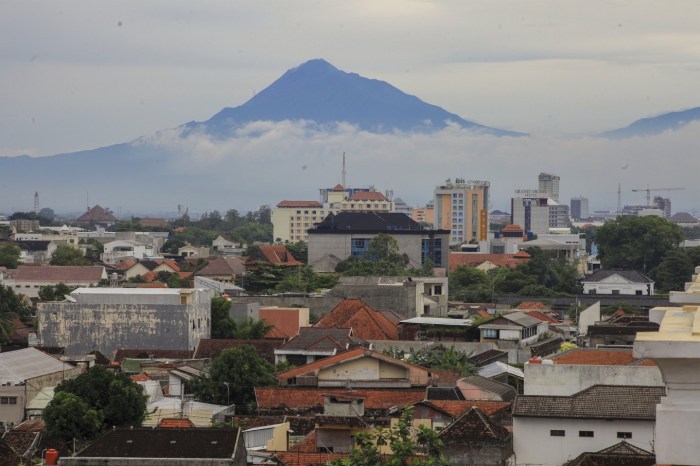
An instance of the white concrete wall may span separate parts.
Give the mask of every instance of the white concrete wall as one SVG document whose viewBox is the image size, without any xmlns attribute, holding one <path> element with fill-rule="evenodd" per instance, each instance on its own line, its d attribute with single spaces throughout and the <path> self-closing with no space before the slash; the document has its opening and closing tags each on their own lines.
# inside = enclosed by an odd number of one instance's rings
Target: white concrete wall
<svg viewBox="0 0 700 466">
<path fill-rule="evenodd" d="M 661 373 L 657 366 L 604 366 L 582 365 L 548 364 L 533 364 L 525 363 L 524 368 L 525 375 L 524 384 L 524 395 L 542 395 L 569 396 L 594 385 L 600 384 L 609 385 L 629 385 L 664 386 Z"/>
<path fill-rule="evenodd" d="M 617 437 L 617 432 L 631 432 L 633 437 L 624 440 L 630 444 L 651 452 L 654 445 L 654 421 L 601 420 L 513 417 L 513 446 L 517 465 L 538 466 L 559 466 L 575 458 L 582 453 L 599 451 L 623 440 Z M 551 436 L 549 430 L 565 430 L 565 437 Z M 594 431 L 594 437 L 579 437 L 579 431 Z"/>
</svg>

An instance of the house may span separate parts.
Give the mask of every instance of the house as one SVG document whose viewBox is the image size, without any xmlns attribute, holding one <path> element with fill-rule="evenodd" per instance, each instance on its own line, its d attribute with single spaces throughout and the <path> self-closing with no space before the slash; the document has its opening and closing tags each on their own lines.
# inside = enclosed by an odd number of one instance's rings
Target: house
<svg viewBox="0 0 700 466">
<path fill-rule="evenodd" d="M 593 347 L 611 345 L 622 346 L 631 346 L 633 343 L 637 334 L 641 332 L 657 332 L 660 325 L 656 322 L 650 322 L 647 316 L 628 315 L 623 312 L 614 314 L 606 320 L 596 322 L 592 325 L 588 325 L 586 338 L 588 346 Z"/>
<path fill-rule="evenodd" d="M 194 350 L 201 338 L 209 338 L 211 331 L 210 311 L 211 295 L 207 290 L 166 288 L 162 289 L 136 288 L 79 288 L 70 293 L 70 301 L 62 302 L 40 303 L 37 310 L 38 328 L 37 337 L 41 345 L 51 347 L 63 347 L 67 353 L 88 353 L 96 349 L 106 355 L 112 355 L 118 348 L 131 348 L 177 350 Z"/>
<path fill-rule="evenodd" d="M 565 466 L 593 466 L 613 464 L 618 465 L 641 466 L 653 466 L 657 464 L 655 455 L 651 452 L 633 445 L 624 440 L 620 442 L 596 452 L 584 452 L 572 461 L 568 462 Z"/>
<path fill-rule="evenodd" d="M 220 256 L 209 259 L 207 265 L 196 273 L 196 276 L 204 277 L 224 283 L 233 285 L 237 277 L 245 273 L 245 265 L 243 259 L 239 256 Z"/>
<path fill-rule="evenodd" d="M 212 241 L 212 247 L 213 251 L 222 254 L 231 254 L 241 248 L 237 244 L 224 238 L 224 237 L 220 235 Z"/>
<path fill-rule="evenodd" d="M 504 427 L 495 422 L 479 408 L 474 406 L 440 432 L 438 436 L 444 445 L 442 451 L 447 460 L 448 464 L 460 465 L 464 464 L 493 465 L 505 465 L 507 460 L 512 456 L 513 449 L 512 442 L 512 434 Z"/>
<path fill-rule="evenodd" d="M 466 252 L 449 252 L 449 272 L 454 271 L 457 267 L 462 266 L 474 267 L 485 271 L 492 268 L 505 267 L 513 269 L 519 264 L 528 262 L 531 258 L 530 254 L 524 251 L 520 251 L 512 254 L 472 253 Z"/>
<path fill-rule="evenodd" d="M 38 266 L 20 265 L 17 269 L 11 272 L 11 278 L 7 279 L 5 284 L 14 288 L 15 292 L 22 294 L 30 298 L 37 298 L 40 288 L 44 286 L 53 286 L 62 283 L 70 287 L 85 287 L 96 286 L 103 280 L 107 280 L 107 274 L 104 266 L 52 266 L 46 265 Z"/>
<path fill-rule="evenodd" d="M 309 326 L 309 309 L 304 307 L 288 307 L 267 306 L 259 308 L 257 319 L 264 320 L 268 325 L 272 325 L 275 331 L 287 338 L 293 337 L 299 334 L 301 328 Z"/>
<path fill-rule="evenodd" d="M 448 266 L 448 252 L 449 230 L 426 230 L 419 224 L 405 214 L 392 212 L 341 212 L 336 214 L 331 213 L 320 223 L 308 231 L 308 262 L 315 265 L 323 256 L 332 255 L 342 260 L 352 257 L 363 257 L 372 238 L 381 233 L 389 235 L 397 241 L 400 254 L 406 254 L 409 259 L 408 267 L 420 268 L 429 258 L 437 268 Z"/>
<path fill-rule="evenodd" d="M 513 406 L 513 445 L 518 465 L 536 464 L 546 466 L 560 465 L 575 458 L 584 452 L 597 451 L 608 447 L 622 440 L 638 445 L 655 445 L 656 406 L 665 394 L 665 387 L 627 386 L 595 385 L 570 396 L 534 395 L 518 395 Z"/>
<path fill-rule="evenodd" d="M 16 241 L 16 245 L 21 249 L 19 260 L 20 263 L 27 265 L 48 264 L 59 245 L 68 244 L 62 241 L 46 240 L 23 240 L 19 241 Z"/>
<path fill-rule="evenodd" d="M 63 363 L 47 354 L 34 348 L 27 348 L 19 350 L 0 353 L 0 422 L 4 425 L 8 426 L 20 423 L 25 417 L 25 407 L 46 387 L 52 387 L 64 380 L 76 377 L 82 371 L 77 367 Z"/>
<path fill-rule="evenodd" d="M 594 385 L 631 385 L 664 386 L 661 373 L 653 360 L 633 357 L 632 349 L 620 348 L 574 348 L 547 359 L 532 359 L 524 365 L 524 395 L 545 395 L 568 396 L 581 391 Z"/>
<path fill-rule="evenodd" d="M 406 340 L 421 341 L 425 340 L 442 341 L 443 339 L 454 342 L 459 341 L 468 341 L 468 330 L 472 328 L 473 324 L 473 319 L 462 319 L 442 317 L 435 317 L 421 316 L 399 321 L 399 340 Z"/>
<path fill-rule="evenodd" d="M 259 246 L 258 253 L 249 257 L 245 267 L 254 267 L 258 264 L 265 264 L 277 267 L 294 267 L 303 266 L 304 264 L 294 258 L 284 245 L 266 245 L 264 244 Z"/>
<path fill-rule="evenodd" d="M 319 413 L 323 412 L 324 397 L 329 395 L 362 397 L 364 401 L 365 414 L 387 416 L 390 410 L 394 411 L 404 406 L 410 405 L 422 400 L 425 394 L 425 387 L 407 388 L 335 388 L 325 387 L 321 388 L 311 387 L 276 387 L 255 387 L 255 393 L 258 413 L 262 415 L 281 414 L 300 414 Z"/>
<path fill-rule="evenodd" d="M 492 349 L 479 353 L 468 358 L 469 362 L 477 367 L 482 367 L 495 362 L 499 361 L 504 363 L 508 363 L 508 352 L 495 349 Z"/>
<path fill-rule="evenodd" d="M 369 348 L 370 344 L 366 341 L 353 335 L 353 328 L 329 328 L 301 327 L 297 335 L 274 350 L 275 362 L 286 361 L 295 365 L 303 365 L 359 347 Z"/>
<path fill-rule="evenodd" d="M 499 425 L 510 425 L 512 422 L 510 414 L 512 403 L 508 401 L 464 400 L 423 400 L 413 405 L 413 414 L 414 420 L 439 432 L 443 430 L 472 409 L 476 407 L 483 413 L 496 421 Z"/>
<path fill-rule="evenodd" d="M 63 466 L 122 466 L 126 464 L 137 464 L 146 466 L 175 465 L 182 465 L 221 466 L 225 465 L 246 466 L 246 454 L 240 430 L 228 428 L 211 429 L 201 428 L 153 428 L 133 427 L 131 428 L 116 428 L 108 431 L 73 457 L 62 457 L 59 463 Z"/>
<path fill-rule="evenodd" d="M 353 328 L 353 335 L 364 340 L 398 340 L 398 331 L 397 324 L 393 322 L 382 313 L 375 310 L 367 304 L 361 299 L 344 299 L 319 320 L 314 326 L 317 328 Z"/>
<path fill-rule="evenodd" d="M 399 388 L 426 387 L 432 385 L 438 385 L 441 375 L 441 371 L 436 371 L 360 347 L 276 374 L 281 385 L 292 386 L 365 388 Z"/>
<path fill-rule="evenodd" d="M 179 248 L 177 254 L 183 258 L 209 258 L 209 247 L 199 247 L 188 244 Z"/>
<path fill-rule="evenodd" d="M 104 244 L 104 250 L 100 257 L 102 261 L 108 264 L 114 264 L 125 259 L 131 258 L 139 260 L 143 260 L 148 257 L 152 257 L 158 253 L 157 249 L 152 245 L 143 244 L 137 241 L 129 240 L 115 240 Z"/>
<path fill-rule="evenodd" d="M 92 226 L 99 225 L 105 227 L 111 226 L 120 220 L 112 214 L 114 213 L 109 209 L 96 205 L 91 208 L 88 207 L 87 211 L 76 219 L 74 223 L 83 226 Z"/>
<path fill-rule="evenodd" d="M 478 375 L 468 376 L 457 381 L 457 387 L 462 393 L 465 399 L 470 400 L 511 401 L 516 397 L 516 390 L 509 385 Z"/>
<path fill-rule="evenodd" d="M 654 280 L 639 272 L 631 270 L 614 270 L 600 269 L 582 280 L 583 290 L 584 294 L 643 295 L 650 296 L 654 294 Z"/>
<path fill-rule="evenodd" d="M 530 316 L 523 312 L 520 311 L 502 315 L 478 326 L 480 333 L 480 338 L 481 342 L 497 340 L 500 348 L 506 347 L 523 346 L 537 342 L 541 335 L 547 334 L 548 328 L 548 324 L 539 319 Z"/>
<path fill-rule="evenodd" d="M 160 272 L 175 273 L 180 272 L 180 267 L 176 262 L 170 259 L 153 259 L 141 260 L 136 262 L 128 259 L 116 264 L 117 268 L 124 270 L 124 279 L 127 280 L 134 278 L 138 276 L 145 277 L 150 276 L 154 277 Z"/>
</svg>

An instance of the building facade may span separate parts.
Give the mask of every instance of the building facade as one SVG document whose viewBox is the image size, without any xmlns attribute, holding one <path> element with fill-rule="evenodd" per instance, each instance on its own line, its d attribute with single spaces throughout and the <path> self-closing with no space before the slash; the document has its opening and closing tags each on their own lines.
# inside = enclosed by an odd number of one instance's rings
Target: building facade
<svg viewBox="0 0 700 466">
<path fill-rule="evenodd" d="M 540 173 L 538 177 L 538 186 L 539 190 L 547 193 L 548 197 L 552 198 L 555 202 L 559 202 L 559 188 L 560 178 L 559 176 L 547 173 Z"/>
<path fill-rule="evenodd" d="M 210 315 L 211 295 L 206 289 L 109 288 L 78 288 L 70 294 L 71 301 L 40 303 L 37 311 L 38 329 L 37 336 L 40 346 L 65 348 L 65 354 L 85 354 L 97 350 L 106 355 L 113 355 L 118 348 L 184 350 L 194 350 L 200 339 L 211 337 L 211 319 Z"/>
<path fill-rule="evenodd" d="M 449 245 L 455 245 L 486 240 L 488 235 L 488 208 L 490 200 L 490 182 L 484 181 L 465 180 L 457 177 L 453 183 L 449 178 L 445 184 L 434 188 L 434 224 L 437 229 L 450 230 Z"/>
<path fill-rule="evenodd" d="M 588 198 L 582 197 L 578 197 L 576 198 L 572 198 L 570 202 L 570 211 L 571 217 L 577 220 L 586 219 L 589 217 L 589 203 Z"/>
<path fill-rule="evenodd" d="M 449 230 L 423 230 L 419 224 L 404 214 L 383 212 L 342 212 L 337 214 L 331 214 L 314 229 L 309 230 L 308 249 L 308 263 L 312 265 L 326 256 L 334 256 L 341 260 L 352 256 L 363 257 L 371 240 L 378 234 L 388 234 L 397 241 L 400 253 L 408 256 L 409 260 L 408 267 L 419 268 L 430 258 L 435 267 L 446 267 L 448 263 L 448 250 Z"/>
<path fill-rule="evenodd" d="M 536 234 L 549 233 L 550 228 L 564 228 L 568 227 L 570 223 L 568 206 L 559 204 L 544 191 L 540 190 L 516 190 L 515 195 L 511 200 L 511 224 L 519 225 L 527 233 Z"/>
</svg>

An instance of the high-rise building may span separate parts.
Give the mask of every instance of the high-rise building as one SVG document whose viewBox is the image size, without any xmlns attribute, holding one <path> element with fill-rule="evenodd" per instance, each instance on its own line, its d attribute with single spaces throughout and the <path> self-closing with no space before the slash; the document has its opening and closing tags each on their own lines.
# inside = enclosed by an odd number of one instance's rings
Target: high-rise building
<svg viewBox="0 0 700 466">
<path fill-rule="evenodd" d="M 576 198 L 572 198 L 570 202 L 570 207 L 571 217 L 578 220 L 587 219 L 589 216 L 588 198 L 582 197 L 578 197 Z"/>
<path fill-rule="evenodd" d="M 545 173 L 540 173 L 538 177 L 539 186 L 539 190 L 547 193 L 549 197 L 555 201 L 555 202 L 559 202 L 559 187 L 560 177 L 556 175 Z"/>
<path fill-rule="evenodd" d="M 449 178 L 444 185 L 436 187 L 434 191 L 434 225 L 436 229 L 450 230 L 450 245 L 474 242 L 486 240 L 488 235 L 488 214 L 490 182 L 484 181 L 465 180 L 457 177 L 453 183 Z"/>
<path fill-rule="evenodd" d="M 653 200 L 653 208 L 659 209 L 663 211 L 664 218 L 669 219 L 671 216 L 671 200 L 668 198 L 664 198 L 660 196 L 655 196 Z"/>
<path fill-rule="evenodd" d="M 548 233 L 550 228 L 564 228 L 569 226 L 569 206 L 556 203 L 552 198 L 548 197 L 549 193 L 539 190 L 516 190 L 515 195 L 511 201 L 511 224 L 518 225 L 527 233 L 539 234 Z"/>
</svg>

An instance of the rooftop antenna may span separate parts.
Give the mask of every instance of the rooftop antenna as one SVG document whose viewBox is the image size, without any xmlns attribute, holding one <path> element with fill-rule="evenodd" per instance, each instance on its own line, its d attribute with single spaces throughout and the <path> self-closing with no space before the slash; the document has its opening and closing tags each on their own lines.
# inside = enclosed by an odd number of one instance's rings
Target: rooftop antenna
<svg viewBox="0 0 700 466">
<path fill-rule="evenodd" d="M 89 203 L 89 191 L 86 191 L 86 205 L 87 209 L 85 210 L 89 211 L 90 210 Z"/>
<path fill-rule="evenodd" d="M 346 183 L 346 167 L 345 152 L 343 152 L 342 165 L 342 180 L 341 185 L 342 183 L 343 188 L 347 188 Z"/>
<path fill-rule="evenodd" d="M 35 191 L 34 198 L 34 213 L 38 214 L 40 209 L 39 200 L 39 195 L 38 191 Z"/>
</svg>

